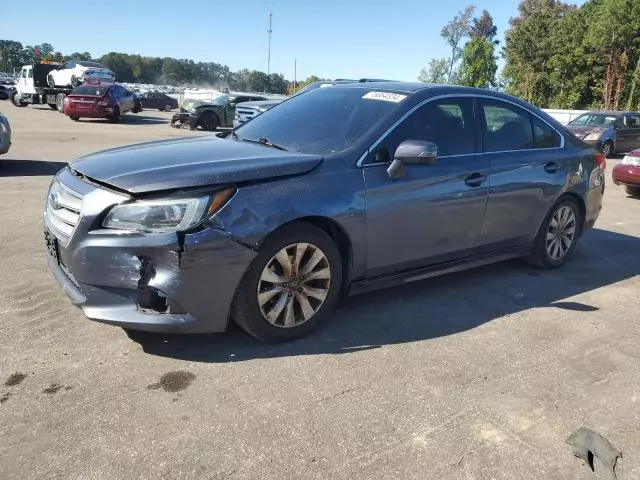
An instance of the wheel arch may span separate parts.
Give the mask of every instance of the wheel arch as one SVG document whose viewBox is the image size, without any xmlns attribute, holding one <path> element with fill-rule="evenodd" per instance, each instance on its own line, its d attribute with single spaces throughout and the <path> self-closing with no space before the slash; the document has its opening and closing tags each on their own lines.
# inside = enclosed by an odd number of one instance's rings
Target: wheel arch
<svg viewBox="0 0 640 480">
<path fill-rule="evenodd" d="M 335 220 L 331 218 L 322 216 L 310 215 L 296 218 L 289 221 L 279 226 L 263 238 L 260 243 L 261 246 L 267 238 L 286 227 L 290 227 L 298 223 L 306 223 L 312 225 L 326 233 L 335 243 L 341 256 L 343 271 L 342 288 L 342 292 L 345 292 L 350 283 L 353 261 L 353 257 L 352 242 L 346 230 Z"/>
</svg>

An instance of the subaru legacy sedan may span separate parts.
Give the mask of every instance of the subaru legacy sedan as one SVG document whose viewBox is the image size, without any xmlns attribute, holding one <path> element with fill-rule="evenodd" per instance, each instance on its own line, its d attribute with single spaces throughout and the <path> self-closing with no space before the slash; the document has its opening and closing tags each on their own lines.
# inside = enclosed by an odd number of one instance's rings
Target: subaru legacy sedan
<svg viewBox="0 0 640 480">
<path fill-rule="evenodd" d="M 499 93 L 463 87 L 385 82 L 337 85 L 297 95 L 223 136 L 172 139 L 107 150 L 75 160 L 55 176 L 48 192 L 44 214 L 45 240 L 49 267 L 67 295 L 90 319 L 130 329 L 170 332 L 223 332 L 232 320 L 258 339 L 280 341 L 305 335 L 325 318 L 342 293 L 352 294 L 522 256 L 535 266 L 550 269 L 562 266 L 571 255 L 581 234 L 594 225 L 602 206 L 605 159 L 546 114 L 524 102 Z"/>
</svg>

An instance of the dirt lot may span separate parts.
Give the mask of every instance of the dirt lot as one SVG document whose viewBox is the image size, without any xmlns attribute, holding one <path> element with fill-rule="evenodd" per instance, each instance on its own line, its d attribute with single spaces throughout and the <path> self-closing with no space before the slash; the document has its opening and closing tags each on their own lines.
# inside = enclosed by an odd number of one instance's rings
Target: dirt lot
<svg viewBox="0 0 640 480">
<path fill-rule="evenodd" d="M 119 126 L 91 120 L 76 123 L 46 108 L 18 108 L 0 102 L 14 129 L 12 150 L 0 159 L 0 266 L 0 479 L 191 479 L 379 479 L 577 479 L 608 478 L 597 461 L 595 475 L 573 457 L 564 439 L 579 426 L 588 426 L 608 437 L 624 454 L 618 468 L 620 479 L 640 479 L 640 279 L 640 203 L 608 183 L 604 209 L 596 229 L 585 235 L 571 262 L 558 272 L 538 272 L 516 261 L 344 300 L 326 326 L 307 339 L 284 345 L 261 345 L 235 329 L 226 334 L 191 337 L 141 335 L 133 340 L 120 329 L 89 322 L 71 305 L 46 269 L 40 212 L 51 175 L 76 156 L 112 146 L 191 133 L 169 128 L 167 113 L 149 112 L 126 117 Z"/>
</svg>

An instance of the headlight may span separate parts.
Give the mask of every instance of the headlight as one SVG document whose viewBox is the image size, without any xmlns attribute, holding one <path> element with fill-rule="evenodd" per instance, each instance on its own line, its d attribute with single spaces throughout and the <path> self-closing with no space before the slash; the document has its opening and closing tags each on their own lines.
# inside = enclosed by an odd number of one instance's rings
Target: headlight
<svg viewBox="0 0 640 480">
<path fill-rule="evenodd" d="M 260 107 L 259 106 L 258 111 L 263 113 L 263 112 L 267 111 L 270 107 Z"/>
<path fill-rule="evenodd" d="M 600 138 L 601 134 L 600 132 L 592 132 L 583 138 L 584 141 L 596 141 Z"/>
<path fill-rule="evenodd" d="M 130 231 L 134 232 L 163 233 L 188 230 L 199 223 L 204 218 L 212 215 L 218 211 L 234 192 L 233 188 L 217 192 L 212 197 L 208 195 L 195 198 L 183 198 L 152 200 L 143 200 L 115 206 L 110 210 L 103 222 L 104 228 Z"/>
<path fill-rule="evenodd" d="M 636 166 L 640 167 L 640 156 L 637 156 L 627 155 L 622 159 L 622 164 L 627 165 Z"/>
</svg>

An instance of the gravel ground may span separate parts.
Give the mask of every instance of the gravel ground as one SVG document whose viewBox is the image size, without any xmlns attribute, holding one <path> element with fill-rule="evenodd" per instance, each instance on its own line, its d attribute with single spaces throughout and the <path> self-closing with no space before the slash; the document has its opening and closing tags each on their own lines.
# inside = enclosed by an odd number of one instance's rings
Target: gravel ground
<svg viewBox="0 0 640 480">
<path fill-rule="evenodd" d="M 14 131 L 12 150 L 0 160 L 0 397 L 0 479 L 194 479 L 445 479 L 578 479 L 609 478 L 597 460 L 595 474 L 573 457 L 565 438 L 580 426 L 587 426 L 606 436 L 624 455 L 618 466 L 619 479 L 640 479 L 640 326 L 637 321 L 640 304 L 640 201 L 629 198 L 608 180 L 604 209 L 595 229 L 584 236 L 571 262 L 559 271 L 541 272 L 514 261 L 343 300 L 325 326 L 308 338 L 285 345 L 261 345 L 234 328 L 226 334 L 198 336 L 126 335 L 123 330 L 91 322 L 70 304 L 45 267 L 40 211 L 51 175 L 76 156 L 112 146 L 193 133 L 168 127 L 169 114 L 152 112 L 126 116 L 118 126 L 98 121 L 75 122 L 46 108 L 18 108 L 1 101 Z"/>
</svg>

